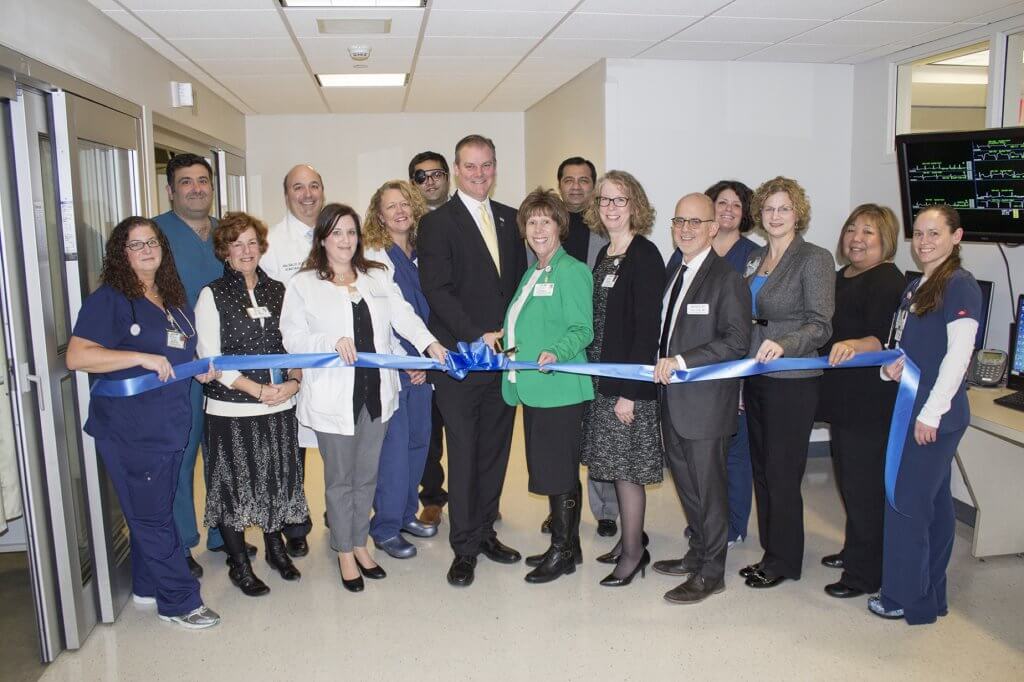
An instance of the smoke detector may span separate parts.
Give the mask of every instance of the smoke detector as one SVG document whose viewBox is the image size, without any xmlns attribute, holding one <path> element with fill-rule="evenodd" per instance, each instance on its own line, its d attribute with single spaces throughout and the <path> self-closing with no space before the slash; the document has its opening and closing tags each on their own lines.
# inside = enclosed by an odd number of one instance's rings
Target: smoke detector
<svg viewBox="0 0 1024 682">
<path fill-rule="evenodd" d="M 348 48 L 349 56 L 355 61 L 360 62 L 365 61 L 370 57 L 371 47 L 364 45 L 353 45 Z"/>
</svg>

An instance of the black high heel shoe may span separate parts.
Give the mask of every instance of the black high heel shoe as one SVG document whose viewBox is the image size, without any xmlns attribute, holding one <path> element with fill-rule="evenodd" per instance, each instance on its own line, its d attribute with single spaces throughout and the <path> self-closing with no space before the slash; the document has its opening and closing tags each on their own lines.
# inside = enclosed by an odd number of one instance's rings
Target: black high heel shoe
<svg viewBox="0 0 1024 682">
<path fill-rule="evenodd" d="M 651 559 L 649 552 L 645 549 L 638 564 L 628 576 L 620 578 L 615 576 L 614 571 L 599 582 L 603 586 L 616 587 L 628 585 L 632 582 L 638 572 L 644 577 L 646 566 L 650 563 Z"/>
<path fill-rule="evenodd" d="M 359 592 L 363 591 L 365 586 L 362 575 L 350 580 L 345 578 L 341 568 L 340 560 L 339 563 L 339 573 L 341 576 L 343 587 L 350 592 Z M 360 572 L 362 569 L 360 565 Z M 356 561 L 358 567 L 358 561 Z"/>
<path fill-rule="evenodd" d="M 616 548 L 609 552 L 596 557 L 596 561 L 607 564 L 616 564 L 621 556 L 621 543 L 616 551 Z M 649 544 L 649 538 L 645 531 L 642 534 L 642 544 L 644 548 L 647 548 Z"/>
<path fill-rule="evenodd" d="M 386 573 L 383 568 L 378 565 L 370 568 L 364 567 L 360 562 L 358 558 L 355 559 L 358 569 L 362 576 L 370 579 L 377 580 L 386 578 Z"/>
</svg>

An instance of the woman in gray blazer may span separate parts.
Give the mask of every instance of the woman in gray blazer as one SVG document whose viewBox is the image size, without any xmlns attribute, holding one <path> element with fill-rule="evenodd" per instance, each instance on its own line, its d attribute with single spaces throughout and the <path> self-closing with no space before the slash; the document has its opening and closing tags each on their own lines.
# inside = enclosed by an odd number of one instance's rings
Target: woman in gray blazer
<svg viewBox="0 0 1024 682">
<path fill-rule="evenodd" d="M 752 212 L 757 226 L 766 234 L 769 244 L 750 254 L 745 272 L 753 300 L 751 346 L 748 355 L 764 363 L 782 357 L 813 357 L 830 336 L 834 302 L 834 259 L 827 250 L 803 241 L 801 234 L 809 224 L 810 206 L 804 190 L 796 181 L 779 176 L 760 185 L 752 200 Z M 801 484 L 806 464 L 807 447 L 817 404 L 820 371 L 785 371 L 747 378 L 744 386 L 760 541 L 764 552 L 762 560 L 739 571 L 750 588 L 768 588 L 801 576 L 804 542 Z"/>
</svg>

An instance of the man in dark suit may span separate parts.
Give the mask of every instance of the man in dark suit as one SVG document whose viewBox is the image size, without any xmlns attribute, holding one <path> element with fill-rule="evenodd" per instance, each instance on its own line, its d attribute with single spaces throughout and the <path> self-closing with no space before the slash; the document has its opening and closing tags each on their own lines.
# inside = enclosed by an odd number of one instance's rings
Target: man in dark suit
<svg viewBox="0 0 1024 682">
<path fill-rule="evenodd" d="M 503 336 L 502 323 L 507 308 L 526 267 L 525 248 L 517 227 L 515 209 L 489 200 L 496 173 L 496 156 L 493 141 L 480 135 L 469 135 L 456 144 L 453 168 L 458 191 L 442 206 L 421 218 L 417 239 L 421 286 L 430 307 L 429 329 L 445 347 L 454 348 L 457 342 L 480 340 L 497 349 Z M 521 554 L 498 541 L 494 528 L 510 450 L 515 410 L 501 398 L 501 373 L 476 372 L 460 382 L 441 374 L 433 378 L 437 403 L 444 419 L 448 448 L 450 543 L 456 555 L 446 578 L 454 586 L 469 586 L 473 581 L 478 553 L 500 563 L 517 563 Z"/>
<path fill-rule="evenodd" d="M 653 568 L 660 573 L 686 578 L 683 583 L 664 595 L 672 603 L 695 603 L 723 590 L 728 536 L 728 509 L 726 461 L 729 440 L 736 429 L 740 379 L 668 384 L 673 371 L 745 358 L 751 337 L 751 295 L 739 274 L 710 247 L 718 230 L 713 203 L 705 194 L 687 194 L 677 203 L 671 229 L 675 245 L 682 253 L 682 265 L 670 276 L 664 299 L 660 357 L 655 369 L 655 381 L 666 386 L 660 392 L 663 437 L 669 466 L 691 530 L 690 547 L 683 559 L 656 561 Z"/>
</svg>

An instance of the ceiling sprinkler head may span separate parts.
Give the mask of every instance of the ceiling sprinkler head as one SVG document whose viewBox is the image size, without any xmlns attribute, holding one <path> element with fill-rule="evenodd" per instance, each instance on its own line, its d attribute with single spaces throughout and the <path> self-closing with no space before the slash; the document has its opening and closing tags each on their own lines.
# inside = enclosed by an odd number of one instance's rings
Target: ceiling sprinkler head
<svg viewBox="0 0 1024 682">
<path fill-rule="evenodd" d="M 371 51 L 371 47 L 362 45 L 351 45 L 348 49 L 351 58 L 356 61 L 364 61 L 369 58 Z"/>
</svg>

